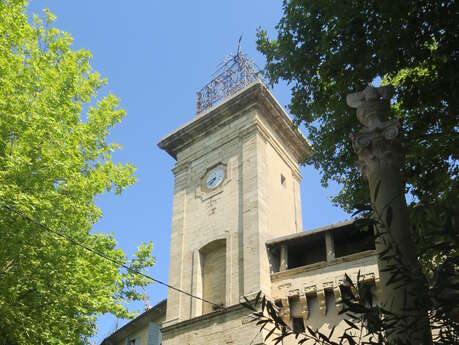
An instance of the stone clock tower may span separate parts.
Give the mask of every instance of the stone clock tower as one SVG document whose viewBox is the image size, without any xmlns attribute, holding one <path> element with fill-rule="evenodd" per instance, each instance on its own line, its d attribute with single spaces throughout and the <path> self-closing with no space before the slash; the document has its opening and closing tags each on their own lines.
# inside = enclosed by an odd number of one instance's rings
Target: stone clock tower
<svg viewBox="0 0 459 345">
<path fill-rule="evenodd" d="M 337 342 L 348 326 L 343 310 L 342 289 L 347 276 L 366 285 L 377 303 L 381 288 L 374 240 L 371 230 L 362 234 L 354 219 L 303 232 L 300 193 L 301 176 L 297 165 L 312 154 L 308 143 L 259 77 L 250 61 L 239 50 L 236 55 L 231 55 L 211 82 L 198 92 L 196 117 L 161 140 L 159 146 L 176 160 L 173 172 L 175 178 L 171 236 L 168 298 L 149 309 L 105 339 L 101 345 L 274 345 L 279 333 L 272 332 L 269 325 L 260 330 L 249 310 L 239 303 L 244 298 L 251 299 L 260 291 L 279 308 L 279 316 L 294 332 L 303 332 L 308 326 L 328 335 L 336 327 L 332 340 Z M 289 345 L 297 344 L 298 339 L 292 336 L 283 339 L 282 344 Z"/>
<path fill-rule="evenodd" d="M 266 294 L 270 294 L 270 270 L 265 243 L 272 238 L 302 231 L 300 192 L 301 176 L 297 164 L 311 153 L 305 138 L 293 125 L 291 120 L 264 84 L 256 77 L 236 92 L 225 97 L 216 105 L 208 102 L 206 110 L 202 92 L 198 96 L 198 114 L 189 122 L 160 141 L 159 147 L 169 153 L 177 161 L 173 170 L 175 180 L 170 255 L 169 284 L 229 309 L 238 305 L 242 296 L 249 296 L 261 290 Z M 166 318 L 162 330 L 165 344 L 188 343 L 184 340 L 174 340 L 177 336 L 168 334 L 168 330 L 177 329 L 180 323 L 205 318 L 217 313 L 212 305 L 169 289 Z"/>
</svg>

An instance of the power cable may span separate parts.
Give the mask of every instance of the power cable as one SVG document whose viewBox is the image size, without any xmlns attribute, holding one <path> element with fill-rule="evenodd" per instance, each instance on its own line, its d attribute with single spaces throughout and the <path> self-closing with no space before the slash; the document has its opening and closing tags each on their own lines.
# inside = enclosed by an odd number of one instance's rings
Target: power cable
<svg viewBox="0 0 459 345">
<path fill-rule="evenodd" d="M 45 230 L 53 233 L 75 245 L 80 247 L 106 260 L 126 269 L 127 270 L 135 274 L 139 275 L 152 281 L 159 284 L 178 292 L 212 305 L 218 309 L 222 309 L 224 308 L 220 305 L 200 297 L 194 295 L 190 293 L 170 285 L 152 277 L 135 269 L 131 268 L 127 266 L 123 263 L 91 248 L 86 245 L 81 243 L 69 236 L 61 232 L 62 231 L 55 230 L 33 218 L 19 211 L 14 207 L 8 205 L 3 197 L 0 197 L 0 200 L 3 202 L 2 207 L 19 216 L 25 220 L 36 225 Z"/>
</svg>

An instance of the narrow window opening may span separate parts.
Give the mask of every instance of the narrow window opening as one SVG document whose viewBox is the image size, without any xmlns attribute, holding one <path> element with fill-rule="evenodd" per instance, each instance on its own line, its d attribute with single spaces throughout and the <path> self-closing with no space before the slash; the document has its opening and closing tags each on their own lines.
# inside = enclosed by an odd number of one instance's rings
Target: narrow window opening
<svg viewBox="0 0 459 345">
<path fill-rule="evenodd" d="M 279 272 L 280 270 L 280 248 L 275 246 L 274 247 L 268 248 L 268 256 L 270 264 L 271 273 Z"/>
<path fill-rule="evenodd" d="M 282 173 L 281 176 L 281 185 L 285 187 L 286 185 L 286 179 L 284 175 Z"/>
<path fill-rule="evenodd" d="M 280 308 L 278 309 L 282 308 L 282 303 L 281 299 L 277 299 L 276 301 L 275 299 L 275 303 L 276 307 Z"/>
</svg>

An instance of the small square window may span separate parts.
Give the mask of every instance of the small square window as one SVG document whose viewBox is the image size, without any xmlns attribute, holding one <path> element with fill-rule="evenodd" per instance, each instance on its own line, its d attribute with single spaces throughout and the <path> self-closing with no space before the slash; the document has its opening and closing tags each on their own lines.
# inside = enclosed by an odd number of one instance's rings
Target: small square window
<svg viewBox="0 0 459 345">
<path fill-rule="evenodd" d="M 302 318 L 295 318 L 295 316 L 292 320 L 292 328 L 295 333 L 301 333 L 305 331 L 304 323 Z"/>
<path fill-rule="evenodd" d="M 282 173 L 281 175 L 281 185 L 286 186 L 286 179 L 284 175 Z"/>
<path fill-rule="evenodd" d="M 275 304 L 280 310 L 282 307 L 282 303 L 281 299 L 277 299 L 276 301 L 275 299 Z"/>
</svg>

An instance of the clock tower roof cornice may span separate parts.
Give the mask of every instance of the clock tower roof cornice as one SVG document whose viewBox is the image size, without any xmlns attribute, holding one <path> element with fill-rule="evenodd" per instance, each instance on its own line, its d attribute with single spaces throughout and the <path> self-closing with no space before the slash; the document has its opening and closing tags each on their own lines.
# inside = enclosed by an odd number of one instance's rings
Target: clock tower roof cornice
<svg viewBox="0 0 459 345">
<path fill-rule="evenodd" d="M 190 121 L 166 136 L 157 145 L 164 150 L 175 159 L 177 158 L 177 153 L 189 145 L 199 140 L 211 131 L 216 129 L 224 123 L 231 122 L 244 113 L 242 109 L 259 108 L 280 137 L 284 138 L 284 141 L 299 163 L 311 156 L 312 150 L 306 138 L 299 130 L 285 111 L 262 81 L 258 80 L 228 98 L 222 103 L 197 115 Z"/>
</svg>

